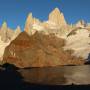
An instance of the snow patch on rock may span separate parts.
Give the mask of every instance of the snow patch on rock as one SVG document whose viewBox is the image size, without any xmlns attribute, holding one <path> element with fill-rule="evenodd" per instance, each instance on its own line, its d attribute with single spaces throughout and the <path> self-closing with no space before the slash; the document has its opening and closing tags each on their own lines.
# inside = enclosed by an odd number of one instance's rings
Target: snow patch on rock
<svg viewBox="0 0 90 90">
<path fill-rule="evenodd" d="M 90 53 L 90 36 L 89 38 L 90 31 L 89 31 L 85 29 L 81 29 L 77 30 L 75 35 L 72 35 L 66 38 L 66 44 L 64 48 L 65 50 L 70 49 L 74 50 L 75 52 L 72 54 L 78 57 L 83 57 L 85 60 L 87 58 L 89 53 Z"/>
</svg>

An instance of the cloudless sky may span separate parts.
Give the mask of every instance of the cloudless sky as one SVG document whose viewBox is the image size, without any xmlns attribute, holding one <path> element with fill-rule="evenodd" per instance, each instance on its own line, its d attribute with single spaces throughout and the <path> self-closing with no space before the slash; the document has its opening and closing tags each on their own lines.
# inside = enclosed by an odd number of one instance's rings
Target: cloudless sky
<svg viewBox="0 0 90 90">
<path fill-rule="evenodd" d="M 30 12 L 32 12 L 34 17 L 39 18 L 41 20 L 47 20 L 48 18 L 48 14 L 56 7 L 57 7 L 63 12 L 66 19 L 68 23 L 74 23 L 81 19 L 83 19 L 87 22 L 90 22 L 90 0 L 0 0 L 0 27 L 4 20 L 5 21 L 6 21 L 9 27 L 12 27 L 10 28 L 14 29 L 18 26 L 16 25 L 20 25 L 22 30 L 24 29 L 24 25 L 27 17 Z"/>
</svg>

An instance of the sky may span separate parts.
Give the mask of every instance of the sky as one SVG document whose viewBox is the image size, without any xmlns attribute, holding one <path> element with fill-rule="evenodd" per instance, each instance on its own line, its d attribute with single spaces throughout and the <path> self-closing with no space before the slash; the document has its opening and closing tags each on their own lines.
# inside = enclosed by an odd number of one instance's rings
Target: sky
<svg viewBox="0 0 90 90">
<path fill-rule="evenodd" d="M 0 0 L 0 26 L 2 25 L 3 21 L 6 21 L 9 27 L 13 29 L 15 29 L 18 25 L 20 26 L 22 30 L 24 30 L 25 22 L 27 17 L 30 12 L 32 12 L 34 17 L 38 18 L 42 21 L 46 21 L 48 18 L 49 13 L 56 7 L 58 7 L 59 8 L 62 13 L 63 11 L 66 20 L 69 24 L 74 23 L 78 22 L 77 21 L 82 19 L 86 21 L 86 22 L 90 22 L 90 0 Z"/>
</svg>

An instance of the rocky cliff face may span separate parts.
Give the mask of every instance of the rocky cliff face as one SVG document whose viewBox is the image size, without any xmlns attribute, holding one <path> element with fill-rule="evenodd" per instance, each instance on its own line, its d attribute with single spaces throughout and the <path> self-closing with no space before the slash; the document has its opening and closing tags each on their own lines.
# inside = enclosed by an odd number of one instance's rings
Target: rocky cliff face
<svg viewBox="0 0 90 90">
<path fill-rule="evenodd" d="M 0 33 L 1 31 L 1 40 L 4 42 L 9 42 L 10 38 L 8 36 L 8 30 L 7 23 L 5 21 L 2 25 L 1 29 Z"/>
<path fill-rule="evenodd" d="M 87 25 L 84 20 L 81 20 L 76 23 L 76 27 L 85 28 Z"/>
<path fill-rule="evenodd" d="M 63 13 L 60 12 L 58 8 L 55 8 L 49 15 L 49 22 L 52 22 L 57 25 L 61 27 L 64 26 L 68 25 L 67 24 L 65 19 Z"/>
<path fill-rule="evenodd" d="M 19 34 L 21 31 L 19 26 L 15 31 L 9 28 L 8 27 L 6 22 L 4 22 L 1 27 L 0 30 L 0 51 L 1 49 L 0 56 L 0 61 L 4 60 L 3 59 L 3 56 L 5 49 L 10 43 L 10 42 L 16 38 Z"/>
<path fill-rule="evenodd" d="M 5 42 L 3 43 L 7 43 L 11 41 L 12 41 L 13 37 L 17 37 L 20 32 L 21 32 L 20 27 L 17 27 L 17 29 L 15 31 L 9 28 L 8 27 L 6 22 L 5 21 L 2 25 L 1 29 L 0 30 L 1 41 Z"/>
<path fill-rule="evenodd" d="M 33 20 L 32 13 L 30 13 L 27 18 L 25 25 L 25 31 L 28 33 L 30 33 L 30 29 L 32 28 Z"/>
<path fill-rule="evenodd" d="M 22 68 L 29 67 L 46 67 L 50 66 L 65 65 L 79 65 L 84 64 L 84 60 L 80 58 L 78 58 L 71 56 L 71 52 L 69 51 L 64 51 L 63 48 L 64 44 L 65 46 L 65 41 L 62 39 L 58 38 L 53 35 L 44 35 L 37 32 L 34 35 L 30 36 L 26 33 L 24 32 L 22 32 L 16 39 L 12 41 L 10 45 L 5 49 L 4 58 L 3 57 L 4 62 L 6 62 L 14 64 L 18 67 Z"/>
<path fill-rule="evenodd" d="M 12 40 L 13 40 L 21 33 L 21 29 L 20 26 L 17 26 L 16 30 L 14 32 L 14 36 L 13 34 Z"/>
<path fill-rule="evenodd" d="M 27 18 L 25 25 L 25 29 L 24 29 L 26 33 L 27 31 L 27 34 L 32 35 L 34 33 L 35 33 L 36 30 L 34 28 L 35 26 L 38 26 L 38 28 L 36 27 L 37 31 L 39 29 L 39 25 L 40 23 L 39 19 L 34 18 L 32 15 L 32 13 L 30 13 Z"/>
<path fill-rule="evenodd" d="M 3 59 L 3 56 L 5 48 L 9 45 L 11 41 L 14 34 L 14 31 L 12 29 L 8 28 L 7 23 L 5 21 L 2 25 L 2 27 L 0 29 L 0 61 L 4 60 Z"/>
<path fill-rule="evenodd" d="M 67 28 L 70 26 L 68 25 L 67 24 L 67 23 L 64 17 L 63 13 L 60 12 L 58 8 L 55 8 L 49 15 L 48 19 L 49 20 L 42 22 L 38 19 L 34 18 L 32 15 L 32 13 L 29 14 L 26 21 L 25 26 L 25 33 L 26 31 L 29 35 L 33 35 L 36 31 L 41 32 L 43 32 L 43 34 L 51 34 L 52 33 L 58 36 L 61 36 L 62 34 L 62 32 L 65 33 L 69 31 L 67 30 L 71 28 Z M 62 30 L 63 28 L 63 31 Z"/>
</svg>

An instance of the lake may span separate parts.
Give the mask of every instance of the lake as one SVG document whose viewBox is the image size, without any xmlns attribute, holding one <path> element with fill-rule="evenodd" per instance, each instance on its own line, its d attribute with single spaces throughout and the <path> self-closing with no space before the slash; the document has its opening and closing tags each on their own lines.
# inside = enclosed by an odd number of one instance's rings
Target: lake
<svg viewBox="0 0 90 90">
<path fill-rule="evenodd" d="M 62 66 L 54 67 L 40 68 L 36 68 L 22 69 L 18 70 L 23 77 L 23 79 L 24 81 L 32 84 L 45 85 L 89 85 L 90 83 L 90 65 L 83 65 L 81 66 Z"/>
</svg>

